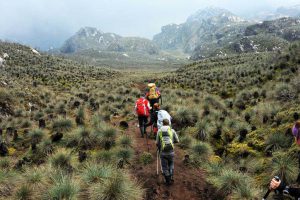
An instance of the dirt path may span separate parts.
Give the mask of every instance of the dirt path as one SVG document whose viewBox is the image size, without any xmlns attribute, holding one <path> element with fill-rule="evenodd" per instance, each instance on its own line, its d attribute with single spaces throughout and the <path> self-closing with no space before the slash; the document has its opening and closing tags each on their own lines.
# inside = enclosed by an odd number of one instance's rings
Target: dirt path
<svg viewBox="0 0 300 200">
<path fill-rule="evenodd" d="M 163 199 L 172 200 L 197 200 L 201 199 L 205 200 L 214 199 L 218 199 L 213 188 L 205 182 L 205 176 L 203 171 L 189 167 L 184 165 L 182 161 L 184 157 L 184 151 L 177 147 L 175 149 L 175 164 L 174 177 L 175 183 L 171 186 L 165 186 L 163 176 L 160 174 L 158 177 L 156 174 L 156 151 L 155 142 L 153 138 L 148 140 L 150 151 L 155 161 L 145 166 L 137 161 L 143 152 L 147 152 L 148 147 L 147 146 L 146 139 L 140 137 L 139 129 L 137 127 L 137 122 L 133 121 L 129 123 L 129 129 L 125 132 L 133 137 L 134 141 L 135 158 L 132 170 L 131 171 L 134 176 L 143 184 L 145 189 L 146 189 L 145 200 L 159 200 Z"/>
</svg>

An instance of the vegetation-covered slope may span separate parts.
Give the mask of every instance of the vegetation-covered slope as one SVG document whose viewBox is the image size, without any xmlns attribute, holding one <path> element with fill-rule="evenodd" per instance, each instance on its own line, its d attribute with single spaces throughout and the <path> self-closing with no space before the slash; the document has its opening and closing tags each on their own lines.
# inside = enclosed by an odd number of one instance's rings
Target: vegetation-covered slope
<svg viewBox="0 0 300 200">
<path fill-rule="evenodd" d="M 121 199 L 142 199 L 143 189 L 136 181 L 124 168 L 130 161 L 133 155 L 131 145 L 132 139 L 112 124 L 113 116 L 124 116 L 131 112 L 131 105 L 134 101 L 134 97 L 140 92 L 130 89 L 126 89 L 119 73 L 99 67 L 80 65 L 76 62 L 50 56 L 34 53 L 30 48 L 16 44 L 0 43 L 0 54 L 8 53 L 4 66 L 0 68 L 0 78 L 1 82 L 0 91 L 0 138 L 1 142 L 0 151 L 0 199 Z M 125 96 L 118 96 L 114 94 L 129 94 Z M 119 79 L 113 84 L 117 74 Z"/>
<path fill-rule="evenodd" d="M 192 165 L 206 168 L 209 174 L 208 180 L 227 196 L 233 199 L 256 199 L 260 192 L 264 189 L 273 175 L 278 175 L 289 184 L 296 181 L 298 171 L 297 164 L 297 150 L 291 132 L 291 128 L 295 120 L 299 119 L 299 87 L 300 47 L 299 43 L 294 43 L 288 50 L 274 53 L 254 54 L 243 54 L 225 58 L 211 58 L 188 65 L 160 79 L 161 87 L 165 89 L 164 107 L 171 112 L 174 119 L 174 128 L 180 131 L 182 147 L 187 149 L 190 155 Z M 209 158 L 210 163 L 203 162 Z"/>
<path fill-rule="evenodd" d="M 278 175 L 288 183 L 294 182 L 297 175 L 296 148 L 290 130 L 293 123 L 299 116 L 299 82 L 300 44 L 295 43 L 285 50 L 265 53 L 252 53 L 228 56 L 223 58 L 216 57 L 203 60 L 185 66 L 172 73 L 150 73 L 116 72 L 100 67 L 84 65 L 68 60 L 38 53 L 27 47 L 15 44 L 1 43 L 0 56 L 5 57 L 4 67 L 0 67 L 0 138 L 5 141 L 0 148 L 1 156 L 6 156 L 0 162 L 0 195 L 8 199 L 110 199 L 142 199 L 144 191 L 135 179 L 143 181 L 144 177 L 130 175 L 127 169 L 137 162 L 148 163 L 148 154 L 138 153 L 137 158 L 133 159 L 138 149 L 132 150 L 132 138 L 116 125 L 121 121 L 130 121 L 134 119 L 132 111 L 135 100 L 150 79 L 156 79 L 163 96 L 163 108 L 169 111 L 173 117 L 172 126 L 179 133 L 181 150 L 176 162 L 185 156 L 184 165 L 188 168 L 198 168 L 205 169 L 206 176 L 201 170 L 195 170 L 199 177 L 203 177 L 218 190 L 221 199 L 255 199 L 261 195 L 272 175 Z M 155 194 L 156 199 L 162 198 L 164 194 Z M 148 176 L 155 176 L 156 171 L 153 169 Z M 188 186 L 181 189 L 187 190 Z M 182 181 L 182 185 L 188 182 Z"/>
</svg>

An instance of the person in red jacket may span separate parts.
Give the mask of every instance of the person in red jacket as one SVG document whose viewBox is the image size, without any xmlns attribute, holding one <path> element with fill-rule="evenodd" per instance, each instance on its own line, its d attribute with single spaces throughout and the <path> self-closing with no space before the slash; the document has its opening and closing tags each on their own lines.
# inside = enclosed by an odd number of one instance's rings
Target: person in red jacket
<svg viewBox="0 0 300 200">
<path fill-rule="evenodd" d="M 150 110 L 151 108 L 148 100 L 144 97 L 143 98 L 143 94 L 141 94 L 140 98 L 136 101 L 135 105 L 135 109 L 136 113 L 138 116 L 139 126 L 141 134 L 141 137 L 144 137 L 144 134 L 146 134 L 146 129 L 148 121 L 148 118 L 150 114 Z"/>
</svg>

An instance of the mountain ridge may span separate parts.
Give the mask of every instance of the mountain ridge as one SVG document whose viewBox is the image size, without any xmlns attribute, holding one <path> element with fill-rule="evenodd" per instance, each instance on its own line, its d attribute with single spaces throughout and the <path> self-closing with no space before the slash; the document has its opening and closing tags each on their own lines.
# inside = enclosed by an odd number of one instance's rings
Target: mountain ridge
<svg viewBox="0 0 300 200">
<path fill-rule="evenodd" d="M 64 45 L 58 50 L 62 53 L 67 53 L 65 54 L 73 53 L 84 50 L 91 49 L 102 51 L 109 51 L 124 52 L 131 51 L 144 52 L 150 54 L 156 54 L 159 52 L 159 48 L 148 39 L 139 37 L 123 37 L 117 34 L 113 33 L 105 33 L 93 27 L 85 27 L 80 29 L 75 34 L 65 41 Z"/>
</svg>

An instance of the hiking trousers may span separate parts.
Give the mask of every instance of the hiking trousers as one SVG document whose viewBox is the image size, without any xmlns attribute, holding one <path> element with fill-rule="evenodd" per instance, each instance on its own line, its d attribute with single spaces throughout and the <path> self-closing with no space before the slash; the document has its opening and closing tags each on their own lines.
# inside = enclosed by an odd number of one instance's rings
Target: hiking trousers
<svg viewBox="0 0 300 200">
<path fill-rule="evenodd" d="M 146 126 L 148 121 L 148 117 L 146 116 L 138 116 L 139 125 L 141 136 L 143 137 L 146 132 L 146 127 L 148 126 Z"/>
<path fill-rule="evenodd" d="M 170 154 L 165 155 L 163 154 L 160 156 L 161 160 L 161 165 L 164 176 L 170 177 L 168 176 L 173 176 L 174 168 L 174 153 Z"/>
</svg>

